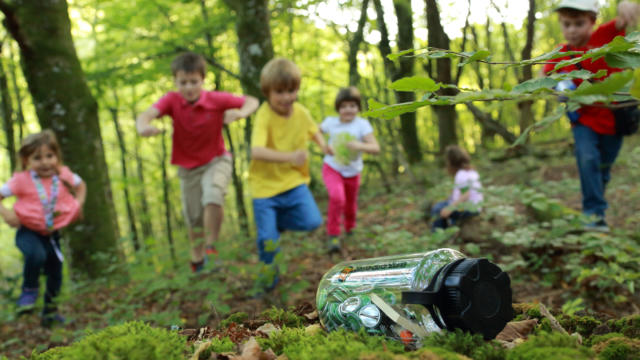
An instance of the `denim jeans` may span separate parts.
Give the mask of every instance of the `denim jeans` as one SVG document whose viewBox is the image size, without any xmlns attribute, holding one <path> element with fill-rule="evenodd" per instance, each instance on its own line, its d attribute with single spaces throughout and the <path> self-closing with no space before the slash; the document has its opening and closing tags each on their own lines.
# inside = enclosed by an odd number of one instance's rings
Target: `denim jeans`
<svg viewBox="0 0 640 360">
<path fill-rule="evenodd" d="M 437 203 L 432 207 L 431 212 L 431 216 L 436 219 L 433 223 L 431 228 L 432 232 L 439 228 L 444 229 L 448 228 L 450 226 L 454 226 L 458 222 L 462 220 L 478 214 L 478 212 L 474 212 L 466 210 L 460 211 L 456 210 L 452 212 L 448 218 L 442 218 L 440 215 L 441 210 L 448 206 L 450 204 L 450 200 L 445 200 Z"/>
<path fill-rule="evenodd" d="M 575 142 L 575 153 L 580 180 L 582 195 L 582 210 L 585 215 L 595 215 L 599 217 L 603 217 L 607 208 L 607 203 L 604 197 L 605 188 L 610 179 L 610 170 L 612 165 L 615 161 L 621 147 L 623 139 L 621 135 L 608 135 L 598 134 L 590 128 L 579 123 L 572 128 Z"/>
<path fill-rule="evenodd" d="M 322 223 L 322 216 L 309 189 L 305 183 L 292 189 L 268 198 L 253 198 L 253 204 L 254 216 L 257 229 L 257 245 L 260 260 L 267 264 L 271 264 L 275 255 L 280 251 L 278 243 L 281 230 L 309 231 L 319 227 Z"/>
<path fill-rule="evenodd" d="M 34 289 L 39 288 L 39 277 L 42 272 L 46 277 L 45 304 L 45 313 L 51 311 L 55 310 L 54 300 L 59 293 L 62 282 L 62 263 L 58 257 L 52 244 L 51 239 L 55 242 L 58 250 L 60 249 L 60 234 L 56 231 L 51 235 L 45 236 L 23 226 L 17 230 L 16 237 L 16 244 L 22 253 L 25 261 L 23 272 L 23 288 L 29 288 Z"/>
</svg>

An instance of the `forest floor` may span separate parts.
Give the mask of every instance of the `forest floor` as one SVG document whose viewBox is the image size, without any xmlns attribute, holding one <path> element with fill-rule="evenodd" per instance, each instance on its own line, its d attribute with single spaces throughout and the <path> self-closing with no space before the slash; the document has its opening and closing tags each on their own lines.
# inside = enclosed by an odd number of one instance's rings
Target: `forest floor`
<svg viewBox="0 0 640 360">
<path fill-rule="evenodd" d="M 326 231 L 322 228 L 312 233 L 284 233 L 282 238 L 281 283 L 273 292 L 260 299 L 254 299 L 248 294 L 258 269 L 253 240 L 239 235 L 220 248 L 221 257 L 203 273 L 192 275 L 185 266 L 177 270 L 165 269 L 155 260 L 136 259 L 141 264 L 129 267 L 130 281 L 68 284 L 60 311 L 71 320 L 67 326 L 50 329 L 41 328 L 38 314 L 25 315 L 0 324 L 0 353 L 10 358 L 29 356 L 34 349 L 39 351 L 69 344 L 83 335 L 87 329 L 96 330 L 128 320 L 142 320 L 159 327 L 175 325 L 185 329 L 214 328 L 229 314 L 245 311 L 251 319 L 259 318 L 261 312 L 272 307 L 311 309 L 315 307 L 316 286 L 325 272 L 338 262 L 385 255 L 427 251 L 440 247 L 452 247 L 474 257 L 487 257 L 508 271 L 511 277 L 514 303 L 539 302 L 552 309 L 589 311 L 603 318 L 615 318 L 640 313 L 640 299 L 635 290 L 638 279 L 628 281 L 624 274 L 637 273 L 637 260 L 640 253 L 639 220 L 636 215 L 640 210 L 640 187 L 636 180 L 640 172 L 640 153 L 635 140 L 626 144 L 614 169 L 607 195 L 610 207 L 606 218 L 613 231 L 608 234 L 575 232 L 575 214 L 580 208 L 580 193 L 575 164 L 569 148 L 548 150 L 549 157 L 527 156 L 505 160 L 496 158 L 495 154 L 484 154 L 474 163 L 481 174 L 486 192 L 486 204 L 482 215 L 461 229 L 431 234 L 429 225 L 424 216 L 426 204 L 446 197 L 451 182 L 442 182 L 445 173 L 434 164 L 414 167 L 411 174 L 404 174 L 392 179 L 392 191 L 388 194 L 373 173 L 365 180 L 360 199 L 357 230 L 352 238 L 343 240 L 342 254 L 329 256 L 325 252 Z M 327 209 L 323 189 L 318 189 L 316 194 L 321 210 Z"/>
</svg>

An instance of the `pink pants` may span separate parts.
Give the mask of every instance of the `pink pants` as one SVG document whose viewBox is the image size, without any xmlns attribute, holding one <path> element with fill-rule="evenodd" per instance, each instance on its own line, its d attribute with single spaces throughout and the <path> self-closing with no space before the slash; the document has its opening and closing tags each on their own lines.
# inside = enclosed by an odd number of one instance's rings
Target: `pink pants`
<svg viewBox="0 0 640 360">
<path fill-rule="evenodd" d="M 341 218 L 344 213 L 344 224 L 345 232 L 349 232 L 356 226 L 357 199 L 360 182 L 360 174 L 353 177 L 346 178 L 325 163 L 322 170 L 322 176 L 328 192 L 329 200 L 327 222 L 327 231 L 330 236 L 336 236 L 340 235 L 340 228 Z"/>
</svg>

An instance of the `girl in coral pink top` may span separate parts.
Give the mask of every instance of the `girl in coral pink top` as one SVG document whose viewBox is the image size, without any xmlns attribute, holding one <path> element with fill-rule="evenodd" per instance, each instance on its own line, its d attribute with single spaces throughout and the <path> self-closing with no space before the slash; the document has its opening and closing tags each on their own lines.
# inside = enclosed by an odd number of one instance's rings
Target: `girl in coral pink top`
<svg viewBox="0 0 640 360">
<path fill-rule="evenodd" d="M 0 201 L 13 195 L 17 198 L 12 210 L 5 207 L 0 203 L 0 215 L 10 226 L 18 228 L 16 236 L 16 244 L 25 257 L 22 292 L 18 301 L 18 313 L 24 313 L 33 310 L 39 291 L 39 276 L 42 271 L 47 277 L 42 323 L 46 326 L 65 321 L 58 313 L 54 301 L 60 290 L 62 279 L 62 267 L 63 257 L 60 247 L 60 237 L 59 230 L 79 218 L 86 195 L 86 186 L 80 177 L 72 172 L 62 164 L 62 155 L 54 133 L 50 129 L 26 137 L 19 151 L 23 171 L 16 172 L 8 182 L 0 187 Z"/>
</svg>

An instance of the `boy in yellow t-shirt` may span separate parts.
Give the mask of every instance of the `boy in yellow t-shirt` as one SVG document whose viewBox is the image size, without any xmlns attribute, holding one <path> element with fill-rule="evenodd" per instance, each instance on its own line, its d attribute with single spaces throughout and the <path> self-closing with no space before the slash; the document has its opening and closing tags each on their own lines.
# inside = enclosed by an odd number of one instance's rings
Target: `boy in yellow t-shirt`
<svg viewBox="0 0 640 360">
<path fill-rule="evenodd" d="M 250 173 L 249 180 L 252 191 L 254 214 L 257 230 L 257 244 L 260 260 L 267 265 L 271 264 L 275 256 L 279 251 L 278 241 L 282 230 L 310 231 L 322 225 L 322 216 L 307 185 L 310 181 L 309 170 L 309 155 L 307 151 L 308 141 L 312 140 L 320 146 L 325 154 L 332 153 L 306 108 L 296 102 L 301 79 L 300 71 L 294 63 L 284 58 L 277 58 L 268 62 L 262 70 L 260 79 L 261 89 L 268 100 L 257 111 L 252 135 Z M 265 266 L 259 285 L 267 291 L 273 290 L 278 281 L 277 270 L 271 266 Z"/>
</svg>

